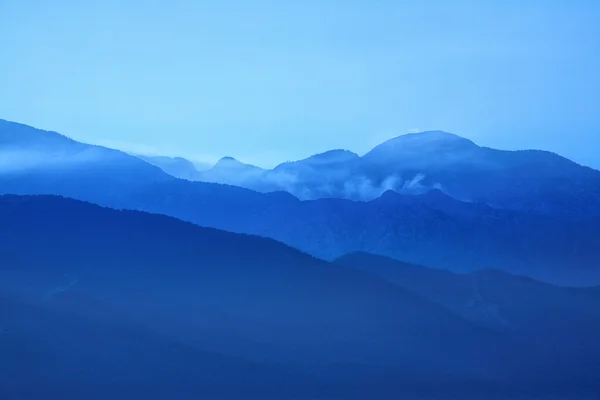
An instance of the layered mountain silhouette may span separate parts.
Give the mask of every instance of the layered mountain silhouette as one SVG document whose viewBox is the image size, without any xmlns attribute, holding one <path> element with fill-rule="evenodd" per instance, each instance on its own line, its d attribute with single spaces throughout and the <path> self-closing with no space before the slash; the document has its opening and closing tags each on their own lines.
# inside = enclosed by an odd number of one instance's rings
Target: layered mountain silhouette
<svg viewBox="0 0 600 400">
<path fill-rule="evenodd" d="M 553 215 L 548 216 L 498 209 L 484 204 L 459 201 L 437 189 L 418 195 L 402 195 L 390 190 L 371 202 L 356 202 L 343 199 L 322 199 L 314 201 L 301 201 L 286 192 L 261 193 L 233 186 L 176 179 L 144 161 L 118 151 L 79 143 L 56 133 L 38 130 L 24 125 L 4 121 L 0 124 L 1 152 L 0 193 L 27 194 L 55 194 L 121 209 L 133 209 L 169 215 L 204 226 L 273 238 L 318 257 L 331 260 L 353 251 L 367 251 L 419 264 L 432 265 L 457 271 L 493 268 L 519 273 L 558 283 L 585 284 L 600 282 L 600 235 L 597 216 L 575 222 Z M 319 165 L 357 157 L 343 151 L 324 155 L 325 163 L 310 161 Z M 594 198 L 586 192 L 578 192 L 584 197 Z M 584 169 L 594 176 L 596 171 Z"/>
<path fill-rule="evenodd" d="M 600 172 L 577 164 L 556 154 L 538 150 L 516 151 L 503 151 L 479 146 L 471 141 L 452 134 L 440 131 L 431 131 L 400 136 L 379 145 L 361 157 L 349 151 L 335 150 L 301 160 L 282 164 L 273 169 L 256 174 L 246 175 L 244 179 L 236 180 L 236 171 L 229 174 L 226 170 L 209 181 L 232 184 L 263 192 L 284 190 L 303 200 L 310 200 L 322 198 L 341 198 L 367 201 L 375 199 L 389 189 L 404 194 L 420 194 L 436 188 L 459 200 L 487 204 L 493 207 L 518 211 L 528 211 L 577 219 L 600 215 Z"/>
<path fill-rule="evenodd" d="M 243 187 L 252 187 L 261 191 L 266 192 L 272 191 L 277 189 L 277 187 L 261 178 L 266 171 L 260 168 L 249 164 L 243 163 L 232 157 L 223 157 L 211 168 L 201 173 L 197 179 L 200 181 L 225 184 Z"/>
<path fill-rule="evenodd" d="M 402 176 L 404 180 L 412 175 L 420 177 L 417 185 L 420 189 L 435 187 L 460 200 L 483 203 L 499 208 L 521 211 L 533 211 L 538 213 L 579 218 L 600 214 L 600 172 L 577 164 L 553 153 L 535 150 L 521 151 L 503 151 L 478 146 L 470 141 L 448 133 L 436 131 L 401 136 L 376 147 L 363 157 L 364 169 L 370 179 L 377 181 L 393 176 Z"/>
<path fill-rule="evenodd" d="M 374 262 L 339 260 L 337 264 L 324 262 L 270 239 L 204 228 L 165 216 L 114 210 L 56 196 L 0 196 L 0 337 L 2 349 L 0 387 L 8 395 L 70 394 L 72 399 L 90 396 L 165 398 L 181 391 L 190 397 L 235 398 L 245 391 L 244 397 L 265 398 L 329 397 L 334 398 L 388 398 L 413 394 L 480 396 L 490 397 L 512 390 L 594 392 L 600 380 L 596 353 L 583 351 L 598 331 L 598 292 L 592 289 L 572 289 L 572 297 L 553 296 L 562 290 L 533 281 L 522 289 L 539 288 L 532 296 L 542 293 L 550 299 L 543 310 L 554 316 L 571 315 L 569 321 L 588 322 L 569 333 L 565 328 L 559 333 L 564 347 L 553 348 L 555 336 L 530 336 L 555 326 L 528 303 L 511 302 L 510 327 L 499 326 L 459 313 L 456 305 L 463 286 L 447 280 L 457 292 L 434 297 L 440 278 L 436 278 L 428 290 L 426 280 L 397 278 L 379 273 Z M 500 299 L 508 299 L 521 278 L 490 274 L 484 280 Z M 532 319 L 524 330 L 513 314 Z M 583 302 L 569 299 L 588 299 L 588 307 L 582 311 Z M 506 315 L 501 302 L 500 317 Z M 579 338 L 585 327 L 587 337 Z"/>
<path fill-rule="evenodd" d="M 448 271 L 416 265 L 366 253 L 355 253 L 340 257 L 335 264 L 363 271 L 385 279 L 424 298 L 428 299 L 469 320 L 530 341 L 532 349 L 536 348 L 551 359 L 564 357 L 562 362 L 577 371 L 581 378 L 585 373 L 599 370 L 595 360 L 600 359 L 600 348 L 593 333 L 600 325 L 600 286 L 578 289 L 559 287 L 542 283 L 526 277 L 513 275 L 497 270 L 482 270 L 467 274 L 458 274 Z"/>
<path fill-rule="evenodd" d="M 600 286 L 578 289 L 559 287 L 539 282 L 527 277 L 512 275 L 503 271 L 487 269 L 464 274 L 412 264 L 373 254 L 357 252 L 343 256 L 335 260 L 335 264 L 359 270 L 385 279 L 445 307 L 466 319 L 500 329 L 536 338 L 537 345 L 542 343 L 541 337 L 554 341 L 557 348 L 574 346 L 580 350 L 591 351 L 600 349 L 590 341 L 594 340 L 586 331 L 591 326 L 600 326 L 598 309 L 599 305 Z M 565 339 L 570 335 L 574 335 L 586 342 L 584 346 L 582 342 L 574 343 Z"/>
<path fill-rule="evenodd" d="M 135 156 L 161 169 L 168 174 L 174 177 L 189 180 L 200 180 L 201 176 L 201 171 L 210 170 L 211 166 L 207 164 L 196 164 L 184 158 L 180 157 L 152 156 L 137 155 Z"/>
<path fill-rule="evenodd" d="M 579 219 L 600 215 L 600 171 L 582 166 L 551 152 L 536 150 L 508 151 L 482 147 L 467 139 L 442 131 L 428 131 L 398 136 L 377 146 L 362 156 L 346 150 L 333 150 L 297 161 L 286 162 L 268 170 L 240 162 L 231 157 L 224 157 L 212 168 L 200 173 L 183 173 L 164 162 L 151 162 L 173 176 L 193 180 L 234 185 L 261 192 L 287 191 L 301 200 L 312 200 L 324 198 L 341 198 L 358 201 L 374 200 L 390 189 L 402 194 L 420 194 L 435 189 L 461 201 L 486 204 L 496 208 L 558 216 L 562 218 Z"/>
</svg>

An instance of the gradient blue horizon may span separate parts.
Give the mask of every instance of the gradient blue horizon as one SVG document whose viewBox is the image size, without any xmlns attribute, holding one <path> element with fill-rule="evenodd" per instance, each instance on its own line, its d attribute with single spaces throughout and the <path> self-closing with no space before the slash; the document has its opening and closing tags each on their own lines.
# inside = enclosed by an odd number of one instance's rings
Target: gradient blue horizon
<svg viewBox="0 0 600 400">
<path fill-rule="evenodd" d="M 591 1 L 410 1 L 309 1 L 299 2 L 233 1 L 211 2 L 187 0 L 151 1 L 0 0 L 0 117 L 63 133 L 75 139 L 141 153 L 183 156 L 198 161 L 212 161 L 228 155 L 263 167 L 340 147 L 362 153 L 386 139 L 416 130 L 443 130 L 464 136 L 482 145 L 506 149 L 538 148 L 556 152 L 583 164 L 600 168 L 600 73 L 600 2 Z"/>
</svg>

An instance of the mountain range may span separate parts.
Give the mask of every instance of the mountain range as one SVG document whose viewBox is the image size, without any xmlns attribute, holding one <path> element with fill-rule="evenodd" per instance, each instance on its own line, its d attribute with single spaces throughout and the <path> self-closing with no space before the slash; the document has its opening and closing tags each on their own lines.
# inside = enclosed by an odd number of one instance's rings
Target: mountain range
<svg viewBox="0 0 600 400">
<path fill-rule="evenodd" d="M 451 159 L 450 149 L 458 154 L 468 150 L 474 154 L 470 162 L 484 154 L 492 154 L 489 159 L 508 160 L 511 166 L 525 169 L 517 175 L 533 174 L 566 177 L 554 181 L 576 186 L 572 193 L 561 185 L 549 185 L 535 195 L 545 192 L 549 201 L 570 199 L 559 213 L 549 203 L 532 210 L 516 206 L 500 207 L 474 201 L 462 201 L 448 194 L 448 184 L 420 193 L 403 194 L 390 190 L 372 201 L 355 201 L 339 198 L 302 201 L 284 191 L 262 193 L 234 186 L 177 179 L 143 160 L 115 150 L 79 143 L 57 133 L 38 130 L 22 124 L 0 121 L 0 193 L 61 195 L 119 209 L 132 209 L 168 215 L 203 226 L 273 238 L 310 254 L 330 261 L 350 252 L 366 251 L 410 262 L 465 272 L 485 268 L 493 268 L 523 274 L 554 283 L 578 285 L 600 283 L 600 218 L 595 210 L 600 203 L 596 197 L 598 171 L 582 167 L 553 154 L 541 152 L 502 152 L 478 147 L 466 140 L 440 133 L 403 137 L 379 147 L 362 157 L 341 150 L 315 156 L 306 161 L 285 164 L 275 169 L 330 168 L 335 171 L 342 165 L 362 160 L 390 159 L 395 150 L 403 161 L 411 154 L 404 145 L 398 150 L 390 144 L 411 141 L 424 147 L 424 161 L 446 148 L 448 157 L 438 157 L 438 171 L 441 175 Z M 456 182 L 471 182 L 468 178 L 476 175 L 483 180 L 481 172 L 453 169 Z M 428 164 L 415 155 L 411 162 L 422 170 Z M 234 159 L 219 163 L 234 169 L 240 166 Z M 498 189 L 496 205 L 503 201 L 504 191 Z M 505 171 L 496 164 L 495 174 Z M 549 165 L 546 171 L 535 166 Z"/>
<path fill-rule="evenodd" d="M 182 179 L 191 180 L 201 180 L 201 172 L 209 169 L 212 167 L 210 164 L 194 163 L 184 158 L 180 157 L 152 156 L 139 155 L 135 154 L 135 156 L 153 165 L 158 167 L 171 176 Z"/>
<path fill-rule="evenodd" d="M 270 239 L 204 228 L 166 216 L 115 210 L 62 197 L 0 195 L 0 350 L 0 393 L 6 398 L 33 398 L 55 394 L 63 398 L 132 398 L 165 399 L 178 392 L 185 398 L 371 398 L 433 398 L 459 396 L 463 398 L 505 398 L 516 393 L 588 395 L 600 389 L 597 336 L 600 331 L 600 293 L 597 288 L 566 289 L 493 270 L 463 275 L 398 262 L 363 253 L 347 255 L 330 264 Z"/>
<path fill-rule="evenodd" d="M 556 154 L 538 150 L 516 151 L 504 151 L 479 146 L 469 140 L 441 131 L 430 131 L 400 136 L 380 144 L 363 156 L 344 150 L 334 150 L 297 161 L 283 163 L 271 170 L 264 170 L 227 157 L 208 170 L 196 175 L 196 180 L 229 184 L 263 192 L 286 191 L 303 200 L 326 198 L 341 198 L 353 200 L 371 201 L 390 189 L 402 194 L 421 194 L 435 188 L 461 201 L 487 204 L 495 208 L 533 212 L 577 219 L 600 215 L 600 172 L 577 164 Z"/>
<path fill-rule="evenodd" d="M 598 172 L 553 154 L 539 151 L 507 152 L 480 147 L 467 140 L 444 132 L 426 132 L 392 139 L 362 156 L 338 149 L 265 170 L 226 157 L 205 171 L 183 158 L 134 156 L 113 149 L 81 143 L 59 134 L 0 119 L 0 398 L 17 400 L 50 397 L 66 399 L 181 399 L 414 398 L 496 399 L 559 396 L 587 398 L 600 392 L 600 285 L 600 227 Z"/>
</svg>

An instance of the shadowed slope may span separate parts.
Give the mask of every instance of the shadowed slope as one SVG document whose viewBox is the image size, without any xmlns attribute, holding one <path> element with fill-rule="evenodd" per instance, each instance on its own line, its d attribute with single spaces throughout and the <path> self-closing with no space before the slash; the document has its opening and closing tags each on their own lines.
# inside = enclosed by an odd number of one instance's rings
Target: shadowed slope
<svg viewBox="0 0 600 400">
<path fill-rule="evenodd" d="M 86 354 L 94 368 L 90 374 L 111 393 L 110 363 L 101 354 L 128 357 L 132 369 L 138 362 L 148 366 L 140 372 L 143 382 L 145 370 L 167 379 L 160 366 L 145 360 L 146 351 L 128 350 L 127 338 L 107 332 L 97 344 L 85 330 L 123 328 L 158 336 L 202 352 L 208 351 L 244 358 L 265 366 L 274 365 L 293 372 L 291 382 L 317 382 L 306 389 L 351 399 L 351 394 L 390 396 L 434 386 L 443 391 L 451 387 L 461 392 L 487 388 L 522 388 L 529 385 L 567 385 L 577 377 L 580 387 L 590 389 L 589 375 L 596 376 L 594 368 L 584 375 L 577 369 L 568 374 L 544 348 L 532 346 L 527 336 L 515 336 L 478 325 L 427 299 L 370 274 L 323 262 L 269 239 L 235 234 L 200 227 L 164 216 L 128 211 L 116 211 L 73 200 L 49 196 L 1 196 L 0 201 L 0 266 L 0 291 L 13 299 L 69 316 L 69 324 L 81 318 L 98 327 L 74 327 L 85 338 L 78 347 L 70 347 L 73 360 Z M 188 360 L 172 349 L 159 354 L 167 363 L 202 363 L 202 353 L 191 352 Z M 236 363 L 224 362 L 224 374 L 236 374 Z M 161 339 L 151 339 L 148 350 L 167 344 Z M 15 329 L 22 322 L 12 322 L 12 315 L 1 320 Z M 69 368 L 55 371 L 67 383 Z M 177 391 L 181 382 L 163 381 L 167 386 Z M 285 385 L 287 375 L 277 377 L 274 385 Z M 24 334 L 19 348 L 26 348 L 30 339 Z M 54 345 L 41 337 L 42 350 Z M 37 318 L 25 318 L 23 324 L 38 323 Z M 27 333 L 45 331 L 40 325 Z M 68 334 L 59 330 L 58 339 Z M 19 390 L 8 384 L 5 390 Z M 55 336 L 50 329 L 48 341 Z"/>
<path fill-rule="evenodd" d="M 531 349 L 537 349 L 542 356 L 546 358 L 548 365 L 561 365 L 566 369 L 561 373 L 574 375 L 573 379 L 586 377 L 591 380 L 600 373 L 600 347 L 597 343 L 596 335 L 600 330 L 600 287 L 580 288 L 565 288 L 539 282 L 532 279 L 495 270 L 482 270 L 467 274 L 458 274 L 443 270 L 420 266 L 366 253 L 354 253 L 336 259 L 335 264 L 366 272 L 385 279 L 403 288 L 439 304 L 469 320 L 507 333 L 515 337 L 526 338 L 531 344 Z"/>
</svg>

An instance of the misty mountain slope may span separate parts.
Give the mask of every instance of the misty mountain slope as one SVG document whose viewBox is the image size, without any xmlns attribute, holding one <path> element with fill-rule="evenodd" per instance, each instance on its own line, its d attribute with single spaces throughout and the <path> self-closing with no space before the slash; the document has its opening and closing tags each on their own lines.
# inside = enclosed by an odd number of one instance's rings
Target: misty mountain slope
<svg viewBox="0 0 600 400">
<path fill-rule="evenodd" d="M 57 133 L 41 130 L 22 124 L 0 120 L 0 193 L 31 194 L 57 194 L 121 208 L 137 208 L 130 204 L 130 198 L 143 196 L 151 187 L 159 187 L 165 190 L 161 197 L 179 196 L 178 191 L 189 187 L 191 191 L 213 194 L 218 197 L 241 197 L 244 192 L 249 196 L 256 194 L 252 191 L 217 184 L 193 183 L 178 179 L 164 172 L 159 168 L 140 159 L 117 150 L 76 142 Z"/>
<path fill-rule="evenodd" d="M 115 172 L 111 179 L 126 179 L 128 175 L 137 177 L 142 175 L 145 179 L 158 180 L 164 175 L 158 168 L 150 166 L 146 163 L 134 157 L 113 149 L 81 143 L 55 132 L 39 130 L 26 125 L 7 121 L 0 119 L 0 173 L 4 174 L 18 173 L 29 170 L 44 170 L 49 173 L 58 172 L 68 174 L 72 169 L 94 170 L 98 172 L 101 167 L 105 174 Z"/>
<path fill-rule="evenodd" d="M 598 282 L 600 237 L 598 219 L 576 223 L 494 209 L 488 206 L 459 202 L 438 191 L 432 191 L 418 196 L 408 196 L 390 192 L 371 202 L 353 202 L 337 199 L 323 199 L 316 201 L 298 202 L 292 211 L 286 206 L 271 209 L 259 216 L 250 225 L 254 233 L 274 238 L 325 259 L 333 259 L 353 251 L 365 251 L 423 264 L 438 266 L 456 271 L 467 271 L 484 268 L 493 268 L 520 273 L 555 282 L 584 284 Z M 263 221 L 271 220 L 286 220 L 284 229 L 274 224 L 270 226 Z"/>
<path fill-rule="evenodd" d="M 352 394 L 390 396 L 435 385 L 441 392 L 452 386 L 461 393 L 474 387 L 484 390 L 545 386 L 559 388 L 576 382 L 580 389 L 592 390 L 600 372 L 589 366 L 597 360 L 593 351 L 577 362 L 562 363 L 582 354 L 569 347 L 560 355 L 542 346 L 532 346 L 530 336 L 489 328 L 478 321 L 470 321 L 452 310 L 385 279 L 350 268 L 326 263 L 269 239 L 207 229 L 164 216 L 131 211 L 117 211 L 69 199 L 47 196 L 0 196 L 0 292 L 4 302 L 0 314 L 0 326 L 4 327 L 0 345 L 23 361 L 0 389 L 19 391 L 28 367 L 40 368 L 60 350 L 67 352 L 55 370 L 36 369 L 28 376 L 49 390 L 48 373 L 58 380 L 57 393 L 81 373 L 82 383 L 94 376 L 95 386 L 113 394 L 121 384 L 129 391 L 143 390 L 134 383 L 145 381 L 150 373 L 162 377 L 156 382 L 171 390 L 206 391 L 224 384 L 243 389 L 262 391 L 261 381 L 268 387 L 303 387 L 309 394 L 326 393 L 350 399 Z M 229 378 L 250 365 L 240 360 L 247 359 L 262 365 L 249 374 L 247 384 L 231 385 Z M 206 363 L 220 365 L 214 372 L 225 378 L 215 381 L 206 379 Z M 88 360 L 89 370 L 79 371 L 81 359 Z M 129 362 L 111 367 L 122 356 Z M 279 375 L 268 372 L 271 367 L 279 368 Z M 24 303 L 36 310 L 22 309 Z"/>
<path fill-rule="evenodd" d="M 229 183 L 260 191 L 285 190 L 304 200 L 324 198 L 341 198 L 367 201 L 375 199 L 389 189 L 405 194 L 420 194 L 435 188 L 460 200 L 487 204 L 497 208 L 521 211 L 529 211 L 574 219 L 581 219 L 591 216 L 600 216 L 600 172 L 577 164 L 559 155 L 539 150 L 507 151 L 481 147 L 471 141 L 452 134 L 440 131 L 431 131 L 399 136 L 380 144 L 361 157 L 348 151 L 336 150 L 313 156 L 304 160 L 283 163 L 272 170 L 259 174 L 249 175 L 244 180 L 233 180 L 235 175 L 226 172 L 213 178 L 213 182 Z"/>
<path fill-rule="evenodd" d="M 136 155 L 135 156 L 159 168 L 168 174 L 174 177 L 193 181 L 199 179 L 200 172 L 195 164 L 188 160 L 181 157 L 151 156 Z M 206 169 L 211 168 L 207 164 Z"/>
<path fill-rule="evenodd" d="M 400 136 L 376 147 L 362 158 L 368 175 L 377 181 L 395 174 L 423 174 L 422 186 L 437 187 L 455 198 L 485 203 L 496 207 L 517 210 L 529 210 L 545 214 L 553 214 L 570 217 L 581 218 L 592 215 L 600 215 L 600 172 L 577 164 L 553 153 L 535 150 L 517 151 L 505 151 L 477 146 L 472 142 L 452 134 L 436 131 Z"/>
<path fill-rule="evenodd" d="M 211 168 L 200 173 L 197 180 L 205 182 L 226 184 L 243 187 L 253 190 L 264 192 L 276 191 L 278 187 L 261 178 L 267 170 L 252 165 L 243 163 L 231 157 L 223 157 Z"/>
<path fill-rule="evenodd" d="M 600 236 L 598 218 L 575 222 L 496 209 L 482 204 L 460 202 L 435 189 L 421 195 L 400 195 L 391 191 L 371 202 L 354 202 L 342 199 L 322 199 L 314 201 L 301 201 L 286 192 L 260 193 L 238 187 L 177 179 L 138 159 L 120 152 L 69 141 L 69 151 L 60 158 L 62 168 L 50 168 L 62 145 L 43 145 L 44 152 L 39 154 L 38 165 L 17 171 L 0 169 L 0 193 L 29 194 L 57 194 L 120 209 L 133 209 L 169 215 L 197 224 L 235 232 L 254 234 L 273 238 L 318 257 L 331 260 L 353 251 L 363 251 L 385 255 L 419 264 L 433 265 L 458 271 L 467 271 L 483 268 L 495 268 L 528 275 L 553 282 L 579 284 L 600 283 Z M 0 136 L 9 141 L 15 137 L 11 129 L 27 130 L 27 136 L 44 142 L 55 139 L 54 134 L 17 124 L 6 123 L 1 125 Z M 101 152 L 101 157 L 83 161 L 78 158 L 80 150 Z M 29 151 L 29 147 L 20 144 L 21 151 Z M 356 158 L 343 152 L 343 157 Z"/>
<path fill-rule="evenodd" d="M 258 365 L 239 359 L 203 351 L 163 337 L 145 328 L 129 323 L 123 318 L 117 319 L 118 312 L 98 302 L 92 302 L 77 292 L 64 292 L 47 302 L 30 303 L 0 292 L 0 395 L 4 399 L 56 398 L 67 399 L 129 399 L 133 398 L 170 399 L 176 392 L 179 398 L 191 399 L 208 396 L 221 399 L 243 396 L 266 398 L 285 398 L 289 395 L 302 392 L 299 382 L 310 386 L 310 381 L 302 377 L 286 373 L 283 369 Z M 98 312 L 108 316 L 103 319 L 97 317 Z M 76 307 L 82 314 L 71 312 Z"/>
<path fill-rule="evenodd" d="M 359 159 L 358 154 L 345 150 L 332 150 L 323 153 L 314 155 L 305 159 L 301 160 L 282 163 L 271 170 L 266 171 L 261 177 L 261 181 L 268 182 L 274 187 L 270 190 L 284 190 L 301 199 L 320 198 L 330 198 L 337 182 L 351 180 L 354 172 L 356 163 Z M 264 191 L 258 188 L 254 190 Z"/>
<path fill-rule="evenodd" d="M 328 365 L 346 362 L 366 375 L 368 365 L 390 364 L 390 369 L 380 371 L 384 376 L 395 370 L 416 378 L 425 373 L 442 378 L 442 373 L 475 374 L 482 366 L 468 365 L 455 371 L 455 357 L 459 354 L 477 365 L 482 344 L 496 342 L 497 338 L 434 305 L 383 281 L 320 261 L 269 239 L 239 235 L 203 228 L 166 217 L 128 211 L 116 211 L 57 197 L 25 197 L 3 196 L 1 200 L 3 272 L 6 290 L 17 291 L 27 298 L 48 298 L 59 287 L 65 290 L 66 276 L 76 280 L 75 289 L 129 313 L 133 319 L 174 338 L 205 348 L 247 357 L 309 366 L 316 371 Z M 474 334 L 482 340 L 476 346 L 463 339 Z M 445 351 L 445 356 L 432 358 L 437 351 Z M 439 329 L 446 331 L 443 338 L 437 336 Z M 335 373 L 344 375 L 344 369 L 349 367 L 339 368 Z"/>
<path fill-rule="evenodd" d="M 22 124 L 0 120 L 0 179 L 9 192 L 26 193 L 29 187 L 35 187 L 37 191 L 51 193 L 58 190 L 72 193 L 73 195 L 97 197 L 99 201 L 121 196 L 128 192 L 132 192 L 149 183 L 168 180 L 171 178 L 159 169 L 139 159 L 116 150 L 80 143 L 54 132 L 38 130 Z"/>
<path fill-rule="evenodd" d="M 530 318 L 535 315 L 539 316 L 552 317 L 556 326 L 563 325 L 569 319 L 579 318 L 600 327 L 600 287 L 578 288 L 561 287 L 540 282 L 527 277 L 515 275 L 496 270 L 482 270 L 464 274 L 407 263 L 386 257 L 367 253 L 358 252 L 343 256 L 335 260 L 335 264 L 363 271 L 378 276 L 445 306 L 469 319 L 491 324 L 501 328 L 513 330 L 530 329 L 528 325 L 536 321 Z"/>
<path fill-rule="evenodd" d="M 445 307 L 468 319 L 509 333 L 519 337 L 527 337 L 531 344 L 554 357 L 561 358 L 563 363 L 578 371 L 585 371 L 593 375 L 599 371 L 600 349 L 595 333 L 600 329 L 600 287 L 586 288 L 565 288 L 542 283 L 528 278 L 494 270 L 482 270 L 467 274 L 456 274 L 448 271 L 420 266 L 366 253 L 352 253 L 337 259 L 335 263 L 349 268 L 361 270 L 383 278 Z"/>
</svg>

